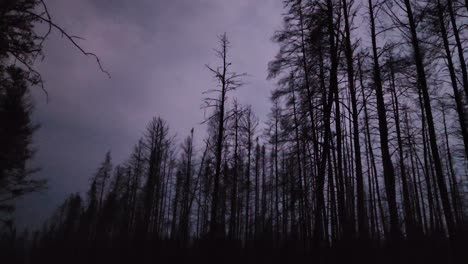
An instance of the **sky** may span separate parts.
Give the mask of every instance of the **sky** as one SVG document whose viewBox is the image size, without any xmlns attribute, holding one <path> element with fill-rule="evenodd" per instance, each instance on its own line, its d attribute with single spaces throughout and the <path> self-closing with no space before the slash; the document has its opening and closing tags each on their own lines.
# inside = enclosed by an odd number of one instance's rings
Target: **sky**
<svg viewBox="0 0 468 264">
<path fill-rule="evenodd" d="M 44 47 L 44 59 L 36 63 L 37 70 L 42 74 L 49 97 L 48 103 L 45 94 L 38 89 L 33 89 L 35 105 L 34 120 L 42 126 L 34 136 L 37 151 L 33 164 L 42 170 L 34 176 L 49 180 L 47 190 L 27 196 L 18 201 L 15 217 L 18 227 L 38 228 L 69 194 L 78 192 L 84 195 L 92 177 L 107 151 L 111 151 L 114 165 L 125 161 L 152 117 L 159 116 L 168 122 L 172 134 L 176 134 L 179 141 L 187 136 L 192 126 L 199 138 L 205 133 L 205 127 L 201 123 L 204 119 L 204 112 L 201 108 L 204 91 L 213 88 L 217 84 L 205 64 L 216 67 L 219 62 L 214 54 L 214 49 L 218 47 L 218 36 L 226 31 L 231 43 L 229 54 L 234 72 L 249 74 L 242 79 L 246 84 L 229 96 L 229 101 L 236 97 L 241 104 L 250 104 L 263 123 L 271 107 L 269 100 L 271 91 L 275 85 L 274 81 L 266 80 L 268 62 L 273 59 L 279 47 L 271 41 L 274 31 L 281 28 L 282 0 L 121 0 L 46 0 L 52 19 L 70 34 L 82 37 L 79 43 L 85 50 L 96 53 L 101 60 L 103 67 L 112 74 L 110 79 L 100 71 L 95 60 L 82 54 L 56 32 L 51 35 Z"/>
</svg>

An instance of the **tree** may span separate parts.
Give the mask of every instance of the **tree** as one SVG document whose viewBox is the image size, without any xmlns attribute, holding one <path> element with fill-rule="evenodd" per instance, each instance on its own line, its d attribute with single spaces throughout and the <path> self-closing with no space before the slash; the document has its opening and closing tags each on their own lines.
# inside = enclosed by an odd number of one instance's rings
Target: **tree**
<svg viewBox="0 0 468 264">
<path fill-rule="evenodd" d="M 395 174 L 393 165 L 390 154 L 388 142 L 389 142 L 386 109 L 384 99 L 381 74 L 377 44 L 374 5 L 371 0 L 369 0 L 368 3 L 371 31 L 372 48 L 373 68 L 373 79 L 375 87 L 377 103 L 380 140 L 380 146 L 382 157 L 385 186 L 390 215 L 390 233 L 391 243 L 396 243 L 400 238 L 400 233 L 398 225 L 398 215 L 396 198 L 395 179 Z"/>
<path fill-rule="evenodd" d="M 0 97 L 1 104 L 0 131 L 1 142 L 0 167 L 0 211 L 11 212 L 13 208 L 9 203 L 25 194 L 39 190 L 45 187 L 46 181 L 29 179 L 34 170 L 25 165 L 31 158 L 34 152 L 31 146 L 32 136 L 38 126 L 31 122 L 32 104 L 29 97 L 29 89 L 34 86 L 40 86 L 47 95 L 40 73 L 34 69 L 34 63 L 37 58 L 42 58 L 43 45 L 52 30 L 57 30 L 83 54 L 94 58 L 101 70 L 110 77 L 109 73 L 103 69 L 98 57 L 93 53 L 84 50 L 76 41 L 78 37 L 69 34 L 53 21 L 43 0 L 5 0 L 0 3 Z M 48 27 L 43 35 L 37 26 L 41 22 Z"/>
<path fill-rule="evenodd" d="M 110 77 L 109 73 L 103 69 L 99 59 L 94 53 L 86 51 L 75 41 L 80 38 L 69 34 L 52 20 L 46 4 L 43 0 L 3 0 L 0 4 L 0 72 L 6 69 L 2 68 L 12 63 L 16 66 L 23 67 L 27 73 L 26 80 L 31 84 L 40 86 L 45 91 L 40 73 L 34 69 L 34 63 L 36 59 L 42 57 L 43 44 L 49 35 L 53 30 L 57 30 L 77 49 L 84 55 L 92 57 L 96 60 L 100 70 Z M 43 35 L 39 30 L 34 26 L 38 24 L 45 24 L 47 29 Z"/>
<path fill-rule="evenodd" d="M 29 163 L 33 156 L 35 151 L 32 144 L 32 136 L 39 126 L 33 123 L 31 116 L 33 108 L 26 79 L 27 73 L 20 68 L 9 66 L 5 72 L 0 72 L 0 125 L 0 162 L 0 212 L 11 212 L 14 208 L 11 203 L 17 198 L 25 194 L 43 189 L 45 186 L 45 181 L 32 178 L 33 175 L 38 169 L 30 167 Z"/>
<path fill-rule="evenodd" d="M 188 240 L 190 232 L 190 227 L 191 205 L 193 182 L 193 161 L 192 163 L 193 155 L 193 128 L 191 129 L 190 136 L 186 138 L 182 147 L 183 152 L 182 163 L 183 180 L 182 195 L 181 203 L 180 226 L 179 230 L 180 234 L 179 238 L 185 244 Z"/>
<path fill-rule="evenodd" d="M 161 219 L 159 212 L 161 207 L 163 178 L 164 174 L 163 165 L 164 158 L 168 150 L 169 144 L 168 132 L 169 128 L 166 122 L 162 118 L 154 117 L 148 125 L 146 130 L 144 146 L 146 155 L 145 158 L 147 165 L 147 171 L 146 181 L 144 185 L 143 203 L 144 209 L 142 227 L 143 237 L 151 240 L 154 235 L 157 239 L 160 235 L 159 231 L 159 227 Z"/>
<path fill-rule="evenodd" d="M 224 34 L 219 37 L 220 45 L 220 49 L 216 51 L 217 57 L 221 59 L 223 65 L 214 69 L 206 64 L 206 66 L 213 74 L 217 84 L 218 88 L 206 91 L 205 93 L 218 93 L 220 97 L 210 98 L 205 98 L 205 107 L 215 107 L 215 113 L 208 120 L 213 118 L 217 121 L 216 141 L 214 186 L 212 196 L 212 203 L 210 223 L 210 232 L 213 237 L 218 236 L 222 228 L 218 226 L 218 220 L 220 180 L 224 139 L 226 117 L 225 116 L 225 111 L 227 98 L 226 95 L 240 87 L 242 84 L 239 80 L 239 78 L 245 75 L 229 71 L 231 64 L 227 59 L 229 44 L 228 35 Z"/>
<path fill-rule="evenodd" d="M 453 236 L 455 231 L 455 226 L 449 198 L 444 176 L 436 135 L 432 110 L 430 97 L 429 94 L 427 82 L 426 71 L 423 61 L 423 55 L 421 52 L 417 31 L 411 4 L 408 0 L 404 0 L 405 12 L 408 19 L 408 25 L 410 32 L 411 43 L 414 53 L 414 60 L 417 70 L 418 87 L 421 91 L 424 103 L 424 110 L 427 117 L 427 121 L 431 151 L 432 152 L 435 169 L 437 182 L 440 192 L 440 197 L 442 202 L 443 210 L 449 233 Z"/>
<path fill-rule="evenodd" d="M 434 32 L 430 32 L 441 36 L 443 43 L 443 48 L 445 55 L 446 65 L 449 71 L 450 79 L 453 91 L 453 96 L 455 101 L 458 118 L 460 129 L 464 144 L 465 148 L 465 157 L 468 158 L 468 129 L 465 122 L 465 111 L 463 101 L 463 93 L 459 90 L 458 86 L 458 82 L 455 65 L 454 61 L 453 61 L 451 48 L 448 33 L 448 28 L 446 24 L 445 13 L 445 9 L 441 1 L 437 0 L 434 10 L 436 10 L 436 14 L 434 14 L 435 20 L 434 26 L 429 29 Z M 461 72 L 466 71 L 466 65 L 463 69 L 464 62 L 460 60 L 461 68 Z M 463 53 L 459 58 L 464 60 Z M 465 82 L 465 77 L 463 79 Z M 466 88 L 465 91 L 468 91 Z"/>
<path fill-rule="evenodd" d="M 93 182 L 95 182 L 98 193 L 98 210 L 100 211 L 102 208 L 103 204 L 103 200 L 105 196 L 106 186 L 108 180 L 110 179 L 112 170 L 111 156 L 110 151 L 107 151 L 104 160 L 99 167 L 95 175 Z"/>
<path fill-rule="evenodd" d="M 272 106 L 263 136 L 257 133 L 260 123 L 251 106 L 242 106 L 234 99 L 232 108 L 229 99 L 240 85 L 243 74 L 233 72 L 228 57 L 229 42 L 225 33 L 220 38 L 221 47 L 216 54 L 221 60 L 221 66 L 214 68 L 207 66 L 217 82 L 217 88 L 206 91 L 205 108 L 215 109 L 205 121 L 208 130 L 204 150 L 196 152 L 193 130 L 178 146 L 175 138 L 169 137 L 168 123 L 160 118 L 153 118 L 147 127 L 145 135 L 136 145 L 128 161 L 115 167 L 113 177 L 109 152 L 92 179 L 88 192 L 87 204 L 83 205 L 79 196 L 73 195 L 60 207 L 40 234 L 35 253 L 44 258 L 31 257 L 27 260 L 49 260 L 47 255 L 60 249 L 77 254 L 77 263 L 91 262 L 81 257 L 91 251 L 106 261 L 119 260 L 124 256 L 133 261 L 174 256 L 189 257 L 222 255 L 232 257 L 238 262 L 265 254 L 280 262 L 300 255 L 316 262 L 330 263 L 341 262 L 417 261 L 460 262 L 466 258 L 464 250 L 466 231 L 462 229 L 466 217 L 463 182 L 466 171 L 466 157 L 462 156 L 464 136 L 456 130 L 464 127 L 466 97 L 463 92 L 463 68 L 456 34 L 453 28 L 463 19 L 466 12 L 460 0 L 414 1 L 368 1 L 364 8 L 369 13 L 370 35 L 353 35 L 353 19 L 361 7 L 352 0 L 285 0 L 284 26 L 274 34 L 274 40 L 281 48 L 268 67 L 269 78 L 277 78 L 277 84 L 271 95 Z M 10 224 L 11 233 L 2 240 L 18 248 L 25 245 Z M 93 248 L 65 250 L 76 237 Z M 110 257 L 105 250 L 94 250 L 100 245 L 120 251 Z M 459 37 L 463 38 L 464 27 L 459 27 Z M 5 88 L 13 82 L 8 78 Z"/>
<path fill-rule="evenodd" d="M 368 239 L 368 229 L 367 216 L 364 198 L 364 186 L 361 157 L 361 151 L 359 127 L 359 113 L 357 103 L 357 94 L 355 85 L 353 48 L 351 45 L 351 21 L 350 11 L 352 7 L 347 0 L 342 0 L 343 13 L 343 17 L 345 24 L 345 50 L 347 66 L 347 70 L 348 86 L 351 99 L 352 113 L 353 135 L 354 156 L 355 160 L 357 198 L 358 212 L 358 222 L 359 234 L 363 240 Z"/>
</svg>

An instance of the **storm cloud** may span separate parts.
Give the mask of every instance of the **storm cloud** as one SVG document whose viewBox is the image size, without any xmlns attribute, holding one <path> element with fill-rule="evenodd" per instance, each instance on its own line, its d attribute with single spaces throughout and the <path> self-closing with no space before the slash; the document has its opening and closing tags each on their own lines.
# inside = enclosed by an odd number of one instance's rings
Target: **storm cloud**
<svg viewBox="0 0 468 264">
<path fill-rule="evenodd" d="M 68 194 L 78 192 L 84 194 L 89 184 L 89 180 L 107 150 L 111 150 L 114 164 L 122 162 L 127 158 L 133 146 L 141 136 L 148 121 L 154 116 L 159 116 L 167 120 L 173 133 L 178 135 L 178 139 L 185 137 L 193 126 L 197 135 L 202 135 L 205 129 L 201 124 L 205 115 L 200 108 L 204 91 L 214 87 L 215 83 L 205 64 L 216 66 L 218 62 L 212 49 L 218 46 L 217 35 L 227 32 L 231 42 L 230 57 L 235 71 L 249 74 L 244 79 L 246 84 L 233 94 L 243 104 L 250 104 L 263 122 L 270 108 L 269 95 L 275 83 L 266 80 L 268 61 L 273 58 L 278 48 L 271 40 L 274 31 L 280 28 L 281 22 L 282 2 L 277 0 L 141 0 L 135 1 L 113 0 L 64 0 L 46 0 L 54 20 L 71 34 L 83 37 L 79 42 L 82 47 L 99 55 L 105 69 L 111 73 L 111 79 L 101 72 L 93 59 L 82 55 L 55 31 L 46 43 L 45 59 L 35 64 L 43 77 L 50 99 L 49 104 L 40 89 L 35 89 L 35 120 L 42 126 L 35 136 L 37 152 L 34 164 L 43 169 L 35 176 L 49 179 L 49 188 L 44 192 L 27 196 L 18 202 L 16 217 L 19 226 L 37 226 L 45 220 Z"/>
</svg>

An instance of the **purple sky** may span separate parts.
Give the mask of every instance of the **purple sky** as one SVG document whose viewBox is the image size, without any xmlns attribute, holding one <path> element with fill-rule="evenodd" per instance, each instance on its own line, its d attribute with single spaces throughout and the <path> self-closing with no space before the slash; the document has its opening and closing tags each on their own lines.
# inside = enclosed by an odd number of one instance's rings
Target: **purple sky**
<svg viewBox="0 0 468 264">
<path fill-rule="evenodd" d="M 48 7 L 54 20 L 71 34 L 86 38 L 79 42 L 82 47 L 99 55 L 104 66 L 112 75 L 111 79 L 101 72 L 93 59 L 83 56 L 56 32 L 52 34 L 45 47 L 45 59 L 37 63 L 37 68 L 41 72 L 50 96 L 50 103 L 46 104 L 45 95 L 37 90 L 34 94 L 36 104 L 35 118 L 42 126 L 35 136 L 35 141 L 38 148 L 35 163 L 43 169 L 37 176 L 49 179 L 49 189 L 41 193 L 27 196 L 18 203 L 16 219 L 20 227 L 30 225 L 36 227 L 44 221 L 67 195 L 74 192 L 86 192 L 90 179 L 107 150 L 111 150 L 114 164 L 124 161 L 139 138 L 149 120 L 154 116 L 160 116 L 168 121 L 172 133 L 177 134 L 179 140 L 187 136 L 193 126 L 200 137 L 204 133 L 202 104 L 202 92 L 214 87 L 215 83 L 205 64 L 216 66 L 218 62 L 212 49 L 218 46 L 217 35 L 227 32 L 231 42 L 230 57 L 235 71 L 250 74 L 243 80 L 247 83 L 233 94 L 243 104 L 251 104 L 256 114 L 264 121 L 271 105 L 268 98 L 275 82 L 266 80 L 267 65 L 279 48 L 270 40 L 275 30 L 281 27 L 282 0 L 112 0 L 47 0 Z"/>
</svg>

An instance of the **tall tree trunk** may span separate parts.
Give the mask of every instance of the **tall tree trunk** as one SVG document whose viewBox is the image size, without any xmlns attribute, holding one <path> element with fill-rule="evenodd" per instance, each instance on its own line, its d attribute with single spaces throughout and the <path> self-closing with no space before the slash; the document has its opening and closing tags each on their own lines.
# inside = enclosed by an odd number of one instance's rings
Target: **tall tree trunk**
<svg viewBox="0 0 468 264">
<path fill-rule="evenodd" d="M 437 181 L 440 193 L 440 196 L 447 226 L 450 236 L 455 235 L 455 226 L 449 198 L 439 153 L 433 117 L 425 70 L 421 53 L 414 19 L 411 5 L 409 0 L 404 0 L 409 23 L 409 27 L 411 34 L 411 41 L 414 51 L 414 58 L 417 70 L 418 86 L 422 93 L 427 120 L 431 151 L 433 158 Z"/>
<path fill-rule="evenodd" d="M 377 205 L 379 209 L 382 224 L 385 238 L 388 238 L 387 229 L 383 207 L 380 194 L 380 190 L 377 170 L 374 153 L 371 142 L 371 137 L 369 117 L 367 105 L 368 105 L 366 97 L 364 93 L 364 85 L 362 67 L 361 60 L 362 59 L 358 58 L 359 75 L 360 79 L 360 84 L 363 90 L 362 95 L 364 109 L 364 113 L 365 129 L 368 145 L 368 149 L 370 157 L 370 163 L 373 175 L 373 182 L 375 185 L 375 190 L 377 197 Z M 375 212 L 376 217 L 378 212 Z M 371 185 L 373 183 L 368 183 Z"/>
<path fill-rule="evenodd" d="M 367 215 L 364 197 L 364 187 L 361 156 L 361 148 L 359 134 L 359 114 L 357 106 L 356 90 L 355 86 L 353 58 L 354 59 L 352 46 L 351 45 L 351 33 L 349 19 L 349 11 L 351 7 L 348 7 L 348 0 L 342 0 L 343 6 L 343 16 L 345 24 L 345 43 L 347 67 L 347 72 L 349 92 L 351 101 L 352 114 L 353 136 L 355 171 L 357 198 L 357 210 L 358 218 L 359 238 L 365 240 L 369 237 Z"/>
<path fill-rule="evenodd" d="M 260 147 L 258 137 L 256 138 L 255 157 L 255 170 L 254 168 L 255 174 L 255 196 L 254 203 L 255 201 L 254 208 L 254 238 L 257 239 L 259 223 L 258 218 L 259 220 L 260 198 L 259 177 L 260 177 L 259 173 L 260 165 Z"/>
<path fill-rule="evenodd" d="M 261 208 L 262 206 L 261 213 L 261 217 L 262 221 L 261 223 L 262 233 L 264 234 L 266 233 L 266 229 L 267 209 L 267 197 L 266 168 L 266 152 L 265 145 L 263 145 L 261 151 L 261 157 L 262 177 L 262 195 Z"/>
<path fill-rule="evenodd" d="M 375 24 L 374 9 L 372 0 L 368 1 L 371 24 L 371 31 L 372 47 L 374 66 L 374 81 L 376 93 L 379 126 L 381 151 L 384 174 L 385 187 L 390 216 L 390 239 L 389 237 L 390 244 L 397 243 L 400 238 L 397 204 L 396 201 L 395 174 L 389 150 L 388 141 L 388 127 L 386 117 L 385 101 L 384 100 L 380 68 L 378 57 Z"/>
<path fill-rule="evenodd" d="M 405 217 L 404 218 L 406 229 L 406 234 L 409 239 L 413 239 L 415 236 L 415 228 L 413 218 L 413 212 L 409 195 L 408 182 L 408 176 L 405 165 L 404 160 L 403 142 L 401 135 L 400 122 L 399 107 L 398 96 L 396 92 L 395 77 L 393 62 L 393 60 L 391 57 L 389 61 L 390 75 L 390 84 L 392 96 L 392 103 L 394 111 L 394 116 L 397 138 L 397 142 L 399 158 L 399 162 L 401 182 L 403 194 L 403 204 Z"/>
<path fill-rule="evenodd" d="M 457 180 L 455 174 L 455 169 L 453 165 L 451 149 L 450 150 L 449 139 L 446 121 L 446 112 L 445 105 L 443 105 L 442 108 L 443 123 L 444 127 L 445 142 L 447 154 L 447 164 L 449 168 L 448 172 L 450 176 L 451 182 L 451 189 L 452 187 L 451 194 L 453 203 L 453 207 L 455 216 L 455 220 L 458 225 L 462 224 L 463 215 L 458 185 Z"/>
<path fill-rule="evenodd" d="M 468 74 L 467 67 L 464 55 L 464 46 L 460 38 L 459 28 L 458 27 L 456 19 L 455 12 L 453 5 L 453 0 L 447 0 L 447 6 L 451 22 L 453 35 L 455 39 L 459 60 L 462 76 L 462 81 L 464 89 L 466 94 L 466 98 L 468 98 Z M 466 158 L 468 159 L 468 155 Z M 467 1 L 468 3 L 468 0 L 464 0 Z M 468 4 L 467 7 L 468 9 Z"/>
<path fill-rule="evenodd" d="M 274 135 L 274 160 L 275 182 L 275 195 L 276 227 L 276 239 L 279 240 L 280 215 L 279 206 L 279 174 L 278 157 L 279 151 L 278 146 L 279 142 L 278 135 L 278 127 L 279 119 L 278 114 L 276 109 L 274 115 L 275 120 L 274 129 L 275 130 Z M 277 106 L 274 108 L 277 109 Z M 277 102 L 274 103 L 277 104 Z"/>
<path fill-rule="evenodd" d="M 298 176 L 300 181 L 300 185 L 302 185 L 302 179 L 303 175 L 305 177 L 302 172 L 302 167 L 301 162 L 302 164 L 301 153 L 301 147 L 299 135 L 299 122 L 297 117 L 296 102 L 296 98 L 293 83 L 291 85 L 292 107 L 293 105 L 293 115 L 295 142 L 295 146 L 296 150 L 295 153 L 297 164 L 298 172 Z M 305 229 L 305 238 L 307 238 L 309 234 L 307 219 L 308 218 L 306 218 L 302 220 L 303 225 L 303 229 Z M 303 206 L 303 213 L 305 216 L 306 212 L 305 211 L 307 206 Z M 307 201 L 307 195 L 303 195 L 303 199 Z M 300 192 L 303 190 L 302 186 L 300 186 Z"/>
<path fill-rule="evenodd" d="M 238 162 L 239 157 L 238 153 L 238 149 L 239 141 L 238 143 L 239 127 L 239 112 L 237 108 L 237 104 L 235 104 L 234 115 L 234 162 L 233 175 L 231 195 L 230 217 L 229 226 L 229 234 L 230 239 L 235 239 L 237 234 L 236 228 L 237 226 L 236 222 L 237 218 L 237 213 L 238 177 L 238 169 L 239 171 Z"/>
<path fill-rule="evenodd" d="M 228 64 L 227 59 L 227 39 L 225 34 L 221 40 L 221 44 L 222 68 L 222 72 L 220 76 L 218 71 L 218 76 L 221 88 L 221 92 L 219 100 L 219 105 L 217 111 L 218 119 L 216 139 L 215 159 L 215 173 L 213 189 L 212 196 L 211 211 L 210 224 L 210 229 L 211 237 L 214 238 L 218 236 L 218 211 L 220 184 L 220 180 L 222 157 L 223 146 L 224 132 L 225 106 L 227 83 L 226 76 Z"/>
<path fill-rule="evenodd" d="M 325 175 L 327 160 L 330 149 L 330 142 L 329 142 L 331 134 L 330 127 L 330 118 L 334 96 L 338 94 L 338 80 L 337 76 L 338 66 L 338 57 L 335 39 L 335 29 L 333 9 L 333 5 L 331 0 L 327 0 L 327 27 L 329 38 L 329 46 L 331 65 L 329 77 L 329 92 L 328 99 L 324 108 L 324 121 L 323 119 L 324 131 L 322 154 L 319 165 L 315 190 L 316 196 L 314 238 L 315 243 L 317 244 L 324 239 L 323 224 L 323 211 L 325 206 L 324 199 L 324 189 Z"/>
<path fill-rule="evenodd" d="M 443 40 L 444 47 L 446 55 L 447 65 L 453 90 L 453 93 L 456 105 L 456 110 L 458 115 L 458 119 L 459 123 L 464 144 L 465 156 L 468 159 L 468 132 L 465 121 L 465 115 L 463 105 L 462 97 L 458 88 L 458 82 L 454 65 L 447 32 L 445 24 L 443 9 L 441 2 L 437 0 L 438 15 L 439 27 L 441 31 L 441 36 Z M 459 59 L 464 59 L 463 57 Z"/>
</svg>

